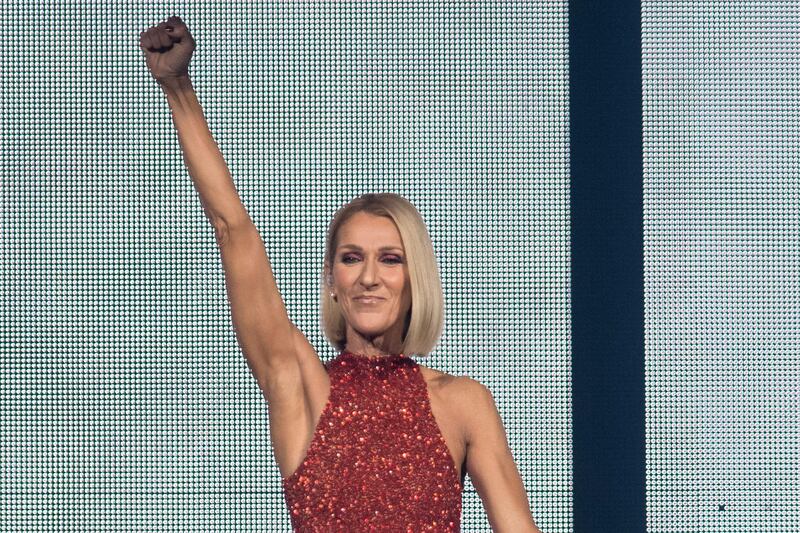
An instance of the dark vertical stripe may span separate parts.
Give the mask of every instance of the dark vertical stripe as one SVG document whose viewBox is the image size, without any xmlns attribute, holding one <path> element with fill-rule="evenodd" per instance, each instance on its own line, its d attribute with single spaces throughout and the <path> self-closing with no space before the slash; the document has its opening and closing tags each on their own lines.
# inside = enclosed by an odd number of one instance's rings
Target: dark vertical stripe
<svg viewBox="0 0 800 533">
<path fill-rule="evenodd" d="M 576 533 L 625 532 L 646 532 L 645 481 L 644 354 L 643 283 L 641 46 L 640 4 L 629 0 L 573 1 L 569 4 L 571 205 L 572 256 L 573 398 L 574 521 Z"/>
</svg>

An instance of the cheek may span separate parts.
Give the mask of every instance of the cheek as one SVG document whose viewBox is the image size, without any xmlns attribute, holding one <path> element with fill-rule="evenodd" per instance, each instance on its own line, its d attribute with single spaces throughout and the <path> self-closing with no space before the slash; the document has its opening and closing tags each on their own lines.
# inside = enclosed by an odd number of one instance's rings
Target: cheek
<svg viewBox="0 0 800 533">
<path fill-rule="evenodd" d="M 352 284 L 353 278 L 353 272 L 346 269 L 336 269 L 334 277 L 338 285 L 347 286 Z"/>
</svg>

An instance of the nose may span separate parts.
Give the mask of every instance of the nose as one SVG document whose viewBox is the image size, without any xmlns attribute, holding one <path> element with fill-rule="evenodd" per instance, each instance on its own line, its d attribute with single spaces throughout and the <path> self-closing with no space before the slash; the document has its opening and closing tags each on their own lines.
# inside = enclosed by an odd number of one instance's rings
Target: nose
<svg viewBox="0 0 800 533">
<path fill-rule="evenodd" d="M 374 263 L 374 261 L 366 260 L 364 262 L 364 266 L 361 272 L 360 278 L 360 282 L 365 286 L 369 287 L 375 284 L 375 274 L 377 266 Z"/>
</svg>

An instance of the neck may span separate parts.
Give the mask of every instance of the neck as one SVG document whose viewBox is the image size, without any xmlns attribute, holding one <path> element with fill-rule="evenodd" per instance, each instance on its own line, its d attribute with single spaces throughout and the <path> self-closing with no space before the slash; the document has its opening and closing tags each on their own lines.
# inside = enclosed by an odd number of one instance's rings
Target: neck
<svg viewBox="0 0 800 533">
<path fill-rule="evenodd" d="M 402 343 L 389 341 L 383 342 L 385 340 L 376 338 L 372 341 L 360 338 L 353 340 L 356 342 L 347 342 L 343 350 L 356 355 L 375 357 L 396 355 L 402 352 Z"/>
<path fill-rule="evenodd" d="M 405 355 L 400 352 L 392 353 L 388 353 L 374 354 L 355 352 L 346 348 L 342 350 L 342 353 L 348 353 L 360 357 L 369 358 L 373 359 L 386 358 L 400 356 Z"/>
<path fill-rule="evenodd" d="M 403 354 L 398 354 L 379 356 L 369 356 L 356 354 L 352 354 L 348 352 L 342 352 L 339 357 L 360 363 L 367 364 L 387 364 L 409 358 Z"/>
</svg>

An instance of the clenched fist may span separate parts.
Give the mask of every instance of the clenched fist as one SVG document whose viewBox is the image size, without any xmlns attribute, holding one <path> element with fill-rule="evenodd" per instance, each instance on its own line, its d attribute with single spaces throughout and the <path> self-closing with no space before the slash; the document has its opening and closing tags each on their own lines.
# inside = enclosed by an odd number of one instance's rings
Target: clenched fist
<svg viewBox="0 0 800 533">
<path fill-rule="evenodd" d="M 140 34 L 140 47 L 144 52 L 148 69 L 156 81 L 161 84 L 183 77 L 188 77 L 188 66 L 195 47 L 195 42 L 186 25 L 179 17 L 174 16 L 161 23 L 148 29 Z"/>
</svg>

